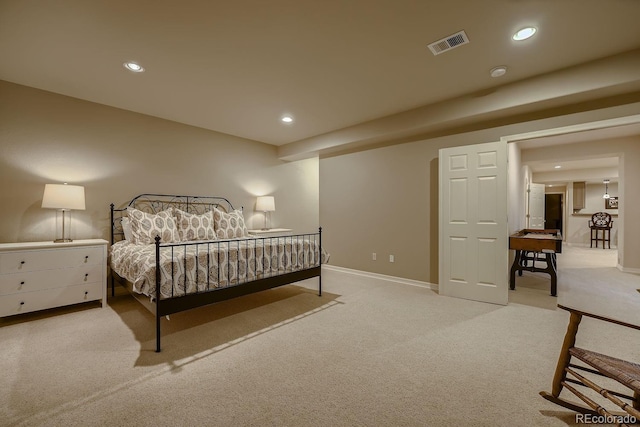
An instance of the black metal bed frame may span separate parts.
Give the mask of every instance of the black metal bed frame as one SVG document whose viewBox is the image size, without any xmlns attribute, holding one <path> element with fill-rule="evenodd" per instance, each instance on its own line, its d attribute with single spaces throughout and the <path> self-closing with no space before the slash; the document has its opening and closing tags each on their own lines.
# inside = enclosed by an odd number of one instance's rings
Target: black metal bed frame
<svg viewBox="0 0 640 427">
<path fill-rule="evenodd" d="M 247 281 L 241 282 L 238 274 L 237 284 L 229 283 L 227 287 L 209 288 L 209 277 L 207 277 L 207 290 L 199 292 L 196 279 L 196 291 L 188 293 L 185 273 L 185 295 L 168 298 L 161 298 L 161 275 L 160 252 L 161 248 L 172 247 L 172 262 L 173 264 L 174 247 L 186 248 L 224 243 L 231 249 L 231 243 L 239 240 L 216 240 L 209 242 L 198 242 L 162 243 L 157 235 L 155 239 L 155 261 L 156 265 L 155 276 L 155 300 L 152 306 L 142 304 L 156 316 L 156 353 L 161 351 L 160 317 L 187 310 L 293 283 L 318 276 L 318 295 L 322 296 L 322 279 L 321 275 L 322 255 L 322 228 L 319 227 L 318 233 L 251 238 L 252 241 L 262 241 L 263 249 L 265 241 L 280 238 L 295 240 L 309 238 L 317 239 L 319 256 L 315 262 L 307 267 L 299 270 L 281 274 L 276 270 L 275 274 L 259 278 L 257 271 L 253 271 L 255 279 L 249 281 L 249 266 L 247 265 Z M 227 212 L 234 211 L 233 205 L 226 198 L 214 196 L 182 196 L 158 194 L 141 194 L 132 199 L 126 207 L 116 209 L 112 202 L 111 206 L 111 245 L 125 238 L 121 222 L 128 206 L 151 213 L 157 213 L 171 206 L 190 213 L 201 214 L 216 207 Z M 116 279 L 129 290 L 133 288 L 132 284 L 111 270 L 111 284 L 112 296 L 115 295 L 115 283 Z M 139 296 L 132 292 L 133 296 L 139 300 Z M 257 270 L 257 261 L 253 268 Z"/>
</svg>

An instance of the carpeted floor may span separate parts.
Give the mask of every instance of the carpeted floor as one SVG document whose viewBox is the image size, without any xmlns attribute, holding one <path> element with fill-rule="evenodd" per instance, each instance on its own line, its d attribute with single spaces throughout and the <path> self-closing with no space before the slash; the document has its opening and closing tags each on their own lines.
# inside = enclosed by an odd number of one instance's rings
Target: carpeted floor
<svg viewBox="0 0 640 427">
<path fill-rule="evenodd" d="M 154 318 L 131 297 L 121 292 L 103 309 L 91 304 L 0 320 L 0 426 L 230 426 L 533 426 L 575 426 L 575 414 L 543 400 L 537 392 L 549 389 L 568 318 L 567 313 L 555 308 L 556 298 L 548 296 L 548 282 L 526 274 L 521 278 L 506 307 L 440 296 L 429 289 L 328 270 L 323 276 L 324 297 L 315 295 L 316 279 L 176 315 L 163 322 L 163 353 L 154 353 Z M 578 338 L 583 345 L 628 359 L 640 360 L 638 333 L 585 318 Z M 558 289 L 563 292 L 580 285 L 584 278 L 564 274 L 574 267 L 570 251 L 558 257 L 562 274 Z M 608 267 L 595 266 L 585 287 L 596 287 Z M 622 287 L 630 287 L 640 276 L 620 274 L 630 281 Z"/>
</svg>

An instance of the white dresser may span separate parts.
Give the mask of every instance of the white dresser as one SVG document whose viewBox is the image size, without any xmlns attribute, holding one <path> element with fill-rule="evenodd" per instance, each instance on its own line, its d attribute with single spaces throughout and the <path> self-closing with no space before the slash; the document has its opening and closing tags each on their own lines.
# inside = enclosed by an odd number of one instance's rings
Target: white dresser
<svg viewBox="0 0 640 427">
<path fill-rule="evenodd" d="M 0 317 L 8 316 L 89 301 L 100 300 L 104 308 L 106 303 L 107 249 L 107 240 L 91 239 L 64 243 L 40 242 L 4 243 L 0 244 Z"/>
</svg>

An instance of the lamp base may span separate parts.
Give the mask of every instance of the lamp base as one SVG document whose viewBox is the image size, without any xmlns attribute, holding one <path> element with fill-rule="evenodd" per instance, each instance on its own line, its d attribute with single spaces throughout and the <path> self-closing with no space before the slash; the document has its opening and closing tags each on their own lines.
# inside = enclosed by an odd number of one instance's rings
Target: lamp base
<svg viewBox="0 0 640 427">
<path fill-rule="evenodd" d="M 73 240 L 71 239 L 57 239 L 53 241 L 55 242 L 53 243 L 64 243 L 73 242 Z"/>
</svg>

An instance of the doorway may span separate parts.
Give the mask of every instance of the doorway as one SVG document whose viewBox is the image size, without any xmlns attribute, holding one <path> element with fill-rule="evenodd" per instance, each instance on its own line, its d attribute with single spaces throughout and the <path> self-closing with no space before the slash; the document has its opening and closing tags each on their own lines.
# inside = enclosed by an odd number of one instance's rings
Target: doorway
<svg viewBox="0 0 640 427">
<path fill-rule="evenodd" d="M 559 194 L 550 193 L 552 194 L 545 194 L 545 210 L 544 214 L 545 222 L 545 228 L 552 229 L 559 229 L 562 235 L 564 236 L 563 221 L 563 194 L 557 193 Z"/>
</svg>

